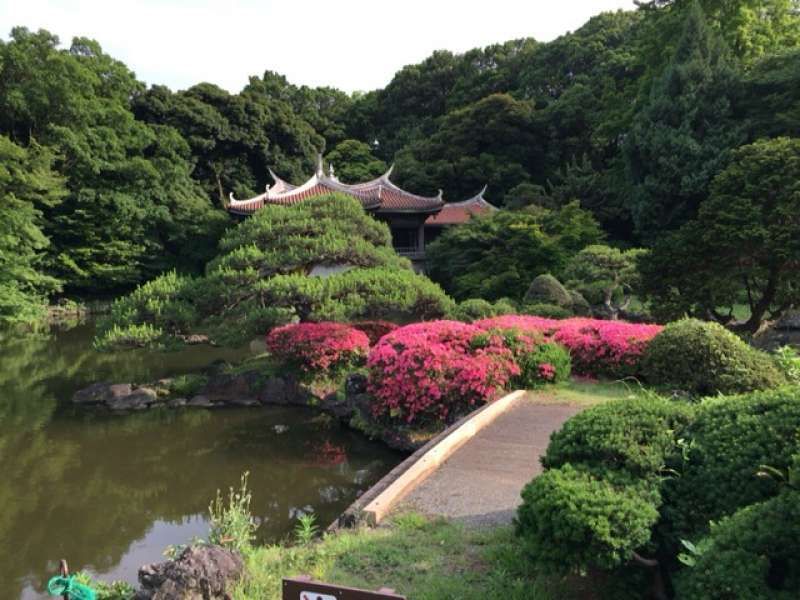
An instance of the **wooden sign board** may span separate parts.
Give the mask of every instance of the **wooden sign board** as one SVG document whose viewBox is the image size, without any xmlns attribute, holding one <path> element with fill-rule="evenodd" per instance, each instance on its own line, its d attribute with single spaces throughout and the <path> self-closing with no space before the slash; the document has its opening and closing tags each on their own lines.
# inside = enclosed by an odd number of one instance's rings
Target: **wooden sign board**
<svg viewBox="0 0 800 600">
<path fill-rule="evenodd" d="M 406 600 L 405 596 L 395 594 L 393 590 L 385 588 L 375 591 L 363 590 L 313 581 L 310 577 L 283 578 L 283 600 Z"/>
</svg>

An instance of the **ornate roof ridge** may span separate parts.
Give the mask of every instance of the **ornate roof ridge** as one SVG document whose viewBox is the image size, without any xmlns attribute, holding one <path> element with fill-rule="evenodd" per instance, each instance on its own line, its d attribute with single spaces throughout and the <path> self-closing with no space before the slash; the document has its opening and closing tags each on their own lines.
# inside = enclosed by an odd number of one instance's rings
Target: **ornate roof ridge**
<svg viewBox="0 0 800 600">
<path fill-rule="evenodd" d="M 447 205 L 452 207 L 463 206 L 475 203 L 476 204 L 484 204 L 491 208 L 495 210 L 499 210 L 498 208 L 489 202 L 483 197 L 487 190 L 488 185 L 484 185 L 484 187 L 475 195 L 467 199 L 455 202 L 448 202 Z"/>
</svg>

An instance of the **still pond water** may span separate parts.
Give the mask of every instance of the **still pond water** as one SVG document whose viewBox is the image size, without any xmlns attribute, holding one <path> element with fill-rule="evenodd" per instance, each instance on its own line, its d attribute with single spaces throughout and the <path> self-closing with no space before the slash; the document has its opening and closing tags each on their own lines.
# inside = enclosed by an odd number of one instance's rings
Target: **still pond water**
<svg viewBox="0 0 800 600">
<path fill-rule="evenodd" d="M 68 402 L 75 391 L 95 381 L 146 381 L 199 369 L 217 360 L 237 361 L 248 352 L 194 346 L 175 353 L 136 352 L 101 354 L 91 350 L 92 324 L 85 324 L 38 334 L 12 335 L 0 333 L 0 576 L 3 598 L 40 598 L 46 579 L 55 572 L 58 559 L 66 557 L 72 570 L 86 569 L 107 579 L 123 579 L 134 583 L 139 565 L 161 560 L 164 547 L 207 535 L 207 508 L 217 489 L 236 485 L 242 472 L 249 471 L 254 513 L 262 522 L 257 534 L 263 543 L 288 537 L 299 515 L 313 511 L 325 527 L 359 494 L 392 468 L 403 457 L 302 409 L 284 408 L 154 410 L 125 416 L 74 407 Z"/>
</svg>

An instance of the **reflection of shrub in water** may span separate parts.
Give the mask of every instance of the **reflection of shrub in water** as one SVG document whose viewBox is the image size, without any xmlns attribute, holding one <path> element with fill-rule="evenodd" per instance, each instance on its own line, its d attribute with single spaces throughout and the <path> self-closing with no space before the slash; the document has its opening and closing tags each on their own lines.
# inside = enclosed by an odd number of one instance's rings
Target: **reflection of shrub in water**
<svg viewBox="0 0 800 600">
<path fill-rule="evenodd" d="M 348 458 L 346 448 L 342 445 L 333 444 L 329 439 L 322 442 L 315 441 L 307 443 L 309 449 L 306 454 L 311 463 L 315 466 L 322 467 L 330 467 L 339 465 L 347 462 Z"/>
</svg>

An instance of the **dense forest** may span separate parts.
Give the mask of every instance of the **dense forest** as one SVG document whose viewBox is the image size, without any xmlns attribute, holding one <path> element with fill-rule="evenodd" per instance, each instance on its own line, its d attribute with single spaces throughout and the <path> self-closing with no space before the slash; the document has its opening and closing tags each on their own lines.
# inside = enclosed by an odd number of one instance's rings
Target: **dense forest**
<svg viewBox="0 0 800 600">
<path fill-rule="evenodd" d="M 459 54 L 443 51 L 399 71 L 384 89 L 350 95 L 336 89 L 296 86 L 272 71 L 253 77 L 237 95 L 205 82 L 182 91 L 142 84 L 125 64 L 105 54 L 95 41 L 76 37 L 67 48 L 50 32 L 13 28 L 7 41 L 0 41 L 0 321 L 33 321 L 48 300 L 114 296 L 165 272 L 198 273 L 217 252 L 217 243 L 231 223 L 223 204 L 229 191 L 240 197 L 257 194 L 270 182 L 269 168 L 296 182 L 313 170 L 316 153 L 323 153 L 346 182 L 377 174 L 394 162 L 396 182 L 422 195 L 443 189 L 447 199 L 460 200 L 489 184 L 488 200 L 517 214 L 536 208 L 556 210 L 579 203 L 600 225 L 605 243 L 622 250 L 642 246 L 642 292 L 667 316 L 703 310 L 724 323 L 735 304 L 747 301 L 758 322 L 791 304 L 800 289 L 800 224 L 798 218 L 800 167 L 800 2 L 796 0 L 651 0 L 632 10 L 597 15 L 576 31 L 547 43 L 522 38 Z"/>
</svg>

